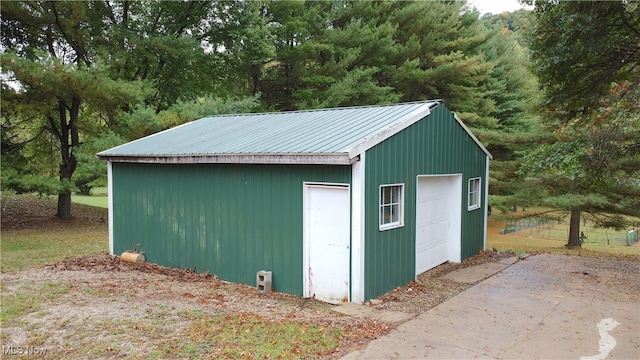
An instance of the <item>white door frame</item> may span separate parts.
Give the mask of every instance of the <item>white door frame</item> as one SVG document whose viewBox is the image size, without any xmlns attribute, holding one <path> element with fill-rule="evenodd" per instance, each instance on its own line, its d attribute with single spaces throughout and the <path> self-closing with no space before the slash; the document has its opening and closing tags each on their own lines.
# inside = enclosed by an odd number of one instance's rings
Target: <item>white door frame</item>
<svg viewBox="0 0 640 360">
<path fill-rule="evenodd" d="M 416 213 L 416 217 L 415 221 L 416 225 L 416 235 L 415 242 L 417 247 L 413 249 L 416 254 L 415 270 L 417 279 L 417 266 L 418 260 L 417 255 L 418 233 L 417 229 L 418 225 L 418 212 L 419 183 L 420 179 L 437 177 L 444 178 L 449 178 L 449 182 L 451 187 L 451 202 L 449 240 L 448 256 L 447 261 L 457 262 L 461 262 L 461 227 L 462 205 L 462 174 L 436 174 L 434 175 L 418 175 L 416 179 Z"/>
<path fill-rule="evenodd" d="M 347 301 L 350 300 L 351 287 L 350 280 L 350 253 L 351 243 L 350 239 L 351 233 L 350 225 L 351 221 L 350 207 L 351 196 L 349 184 L 337 183 L 318 183 L 304 182 L 303 185 L 303 297 L 309 297 L 314 295 L 311 294 L 310 273 L 309 275 L 311 254 L 310 253 L 310 242 L 312 237 L 309 231 L 310 212 L 309 205 L 309 195 L 311 190 L 319 188 L 326 189 L 346 190 L 346 199 L 347 203 L 342 205 L 347 207 L 347 214 L 346 219 L 348 228 L 346 230 L 347 237 L 346 242 L 348 255 L 345 264 L 334 264 L 346 270 Z M 330 302 L 340 302 L 345 299 L 319 299 Z"/>
</svg>

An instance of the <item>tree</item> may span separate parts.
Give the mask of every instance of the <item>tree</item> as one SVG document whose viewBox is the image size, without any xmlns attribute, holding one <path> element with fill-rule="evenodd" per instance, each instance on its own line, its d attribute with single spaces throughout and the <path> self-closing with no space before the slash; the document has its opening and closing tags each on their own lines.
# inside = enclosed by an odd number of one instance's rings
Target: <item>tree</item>
<svg viewBox="0 0 640 360">
<path fill-rule="evenodd" d="M 30 106 L 22 104 L 18 95 L 7 83 L 2 82 L 2 111 L 0 115 L 2 122 L 2 129 L 0 133 L 2 141 L 2 154 L 0 158 L 2 165 L 1 180 L 3 188 L 11 188 L 18 192 L 32 191 L 44 194 L 52 193 L 57 187 L 57 181 L 52 181 L 46 176 L 37 176 L 42 173 L 42 169 L 51 174 L 55 174 L 55 169 L 52 165 L 51 157 L 37 157 L 33 155 L 32 149 L 41 146 L 46 146 L 43 142 L 50 142 L 41 126 L 36 122 L 40 117 L 38 111 Z M 49 146 L 49 151 L 53 154 L 53 150 Z"/>
<path fill-rule="evenodd" d="M 544 104 L 546 124 L 553 132 L 552 142 L 529 155 L 521 170 L 541 190 L 536 197 L 553 210 L 564 210 L 571 214 L 567 247 L 581 246 L 580 231 L 580 218 L 587 212 L 599 226 L 622 228 L 628 223 L 624 215 L 639 216 L 640 176 L 639 172 L 640 120 L 638 102 L 640 81 L 638 44 L 640 44 L 640 3 L 624 1 L 598 2 L 571 2 L 535 1 L 535 24 L 531 38 L 531 49 L 537 73 L 544 87 Z"/>
<path fill-rule="evenodd" d="M 640 41 L 640 3 L 625 0 L 588 2 L 574 1 L 560 2 L 550 1 L 535 1 L 534 24 L 530 42 L 530 47 L 535 64 L 535 71 L 544 87 L 546 109 L 569 112 L 567 119 L 580 112 L 587 112 L 598 106 L 600 98 L 608 94 L 612 83 L 627 80 L 631 77 L 637 78 L 640 55 L 637 48 Z"/>
<path fill-rule="evenodd" d="M 91 39 L 101 35 L 103 20 L 105 13 L 101 3 L 26 2 L 22 3 L 7 2 L 2 5 L 2 43 L 7 52 L 2 58 L 2 69 L 6 76 L 19 83 L 20 88 L 15 95 L 23 103 L 38 109 L 42 118 L 46 120 L 44 128 L 58 140 L 60 158 L 57 217 L 70 218 L 71 193 L 73 186 L 71 179 L 77 165 L 75 154 L 81 143 L 80 129 L 82 108 L 86 105 L 102 109 L 112 109 L 140 98 L 141 84 L 114 80 L 109 77 L 109 69 L 101 63 L 94 48 L 90 46 Z M 3 88 L 5 95 L 14 89 Z"/>
<path fill-rule="evenodd" d="M 487 89 L 487 82 L 492 72 L 492 64 L 484 58 L 480 46 L 487 41 L 489 34 L 478 20 L 477 13 L 463 12 L 463 3 L 443 1 L 431 2 L 344 2 L 333 2 L 298 2 L 270 3 L 264 6 L 264 16 L 269 19 L 270 31 L 274 38 L 275 57 L 264 65 L 258 86 L 263 101 L 268 107 L 279 110 L 386 103 L 398 101 L 411 101 L 438 98 L 446 98 L 449 105 L 471 126 L 488 127 L 495 125 L 498 120 L 489 115 L 496 109 Z"/>
<path fill-rule="evenodd" d="M 385 58 L 395 45 L 392 38 L 393 28 L 381 13 L 388 3 L 374 2 L 276 2 L 270 4 L 266 12 L 273 25 L 275 56 L 265 67 L 258 88 L 267 107 L 279 110 L 288 110 L 396 102 L 400 98 L 393 89 L 380 83 L 377 78 L 386 62 Z"/>
<path fill-rule="evenodd" d="M 392 79 L 392 86 L 401 93 L 403 101 L 411 101 L 438 98 L 445 99 L 449 107 L 453 109 L 467 125 L 474 129 L 493 127 L 498 121 L 490 115 L 495 107 L 494 101 L 488 96 L 487 81 L 491 76 L 493 65 L 487 61 L 479 48 L 488 40 L 489 34 L 479 20 L 477 12 L 464 11 L 464 2 L 450 2 L 446 1 L 428 2 L 417 2 L 399 2 L 393 16 L 393 22 L 398 29 L 394 37 L 397 43 L 403 44 L 403 49 L 392 54 L 391 62 L 398 68 L 389 75 Z"/>
<path fill-rule="evenodd" d="M 570 226 L 568 247 L 581 246 L 580 231 L 581 217 L 588 216 L 597 226 L 623 229 L 631 223 L 626 216 L 640 217 L 640 115 L 639 88 L 627 82 L 613 87 L 611 97 L 602 101 L 599 108 L 587 115 L 577 117 L 556 131 L 556 142 L 542 146 L 527 156 L 520 171 L 532 177 L 528 183 L 537 189 L 542 197 L 542 205 L 557 211 L 570 213 Z"/>
<path fill-rule="evenodd" d="M 221 95 L 228 94 L 232 96 L 245 96 L 256 97 L 260 91 L 259 87 L 266 69 L 270 68 L 276 56 L 276 45 L 275 41 L 278 24 L 273 21 L 269 13 L 266 1 L 234 1 L 223 3 L 226 5 L 217 12 L 216 17 L 227 21 L 213 23 L 209 32 L 214 39 L 218 39 L 216 53 L 221 60 L 215 64 L 220 70 L 216 76 L 224 84 L 234 84 L 233 88 L 221 86 L 215 89 L 215 93 Z"/>
<path fill-rule="evenodd" d="M 77 167 L 76 152 L 81 144 L 81 110 L 83 106 L 93 106 L 108 109 L 136 100 L 135 94 L 140 94 L 142 90 L 135 84 L 111 80 L 103 69 L 98 65 L 88 69 L 82 64 L 64 64 L 58 59 L 41 58 L 35 61 L 24 59 L 14 55 L 4 55 L 2 68 L 9 70 L 18 79 L 25 90 L 19 94 L 24 104 L 29 104 L 40 109 L 40 115 L 46 120 L 42 127 L 55 137 L 59 146 L 58 150 L 61 156 L 59 169 L 58 210 L 56 216 L 63 218 L 70 218 L 70 198 L 73 185 L 70 180 Z"/>
<path fill-rule="evenodd" d="M 54 151 L 59 155 L 58 184 L 49 189 L 58 195 L 57 217 L 71 218 L 70 203 L 72 190 L 86 185 L 100 176 L 87 153 L 81 149 L 83 145 L 106 145 L 105 139 L 117 140 L 102 131 L 108 128 L 125 138 L 130 130 L 120 121 L 123 115 L 136 109 L 149 108 L 156 114 L 168 109 L 180 100 L 196 102 L 199 98 L 222 86 L 215 75 L 218 67 L 212 65 L 217 60 L 215 51 L 208 51 L 205 46 L 216 49 L 218 41 L 211 37 L 211 22 L 218 18 L 215 11 L 224 11 L 226 4 L 207 2 L 163 2 L 159 1 L 123 2 L 100 1 L 84 2 L 13 1 L 2 3 L 2 65 L 3 79 L 19 85 L 12 87 L 2 86 L 2 98 L 11 97 L 22 106 L 17 108 L 25 114 L 26 109 L 37 116 L 17 115 L 23 119 L 31 119 L 31 124 L 26 130 L 34 135 L 49 135 L 56 139 L 57 145 Z M 10 169 L 9 174 L 15 172 L 14 180 L 2 185 L 20 187 L 19 180 L 29 178 L 18 167 Z M 77 174 L 79 155 L 87 167 Z M 9 126 L 16 122 L 3 122 Z M 28 137 L 23 130 L 21 137 Z M 46 175 L 35 173 L 35 177 Z"/>
<path fill-rule="evenodd" d="M 493 128 L 477 128 L 473 130 L 494 157 L 490 170 L 490 185 L 489 189 L 491 206 L 505 213 L 517 207 L 517 205 L 529 206 L 531 189 L 518 172 L 524 155 L 537 147 L 540 141 L 548 138 L 548 132 L 542 130 L 539 117 L 536 113 L 535 105 L 539 96 L 539 86 L 536 78 L 531 71 L 531 64 L 524 36 L 530 27 L 531 19 L 531 11 L 519 10 L 512 13 L 506 12 L 494 15 L 485 14 L 481 19 L 490 34 L 486 42 L 480 46 L 480 50 L 487 61 L 494 65 L 490 78 L 486 81 L 487 97 L 494 101 L 495 106 L 490 115 L 498 121 Z"/>
<path fill-rule="evenodd" d="M 238 110 L 253 111 L 259 97 L 262 110 L 291 110 L 324 107 L 365 105 L 442 98 L 481 139 L 496 151 L 503 173 L 513 173 L 525 134 L 530 132 L 532 120 L 525 116 L 533 82 L 525 67 L 524 52 L 509 33 L 486 29 L 475 13 L 458 1 L 387 1 L 365 2 L 339 1 L 289 1 L 185 2 L 137 1 L 48 2 L 29 1 L 2 3 L 2 68 L 4 79 L 13 79 L 20 84 L 18 88 L 3 87 L 2 99 L 14 98 L 18 105 L 11 121 L 4 121 L 18 137 L 3 137 L 3 142 L 18 145 L 32 138 L 25 146 L 15 146 L 14 160 L 28 153 L 32 169 L 15 167 L 18 181 L 27 170 L 38 175 L 46 174 L 49 165 L 30 153 L 43 155 L 47 139 L 56 139 L 55 153 L 62 161 L 55 190 L 67 205 L 71 189 L 87 190 L 104 172 L 90 155 L 99 147 L 138 138 L 202 116 L 231 108 L 229 99 L 242 99 Z M 503 193 L 513 190 L 505 185 Z M 61 210 L 60 216 L 71 215 Z M 512 180 L 509 186 L 521 183 Z"/>
</svg>

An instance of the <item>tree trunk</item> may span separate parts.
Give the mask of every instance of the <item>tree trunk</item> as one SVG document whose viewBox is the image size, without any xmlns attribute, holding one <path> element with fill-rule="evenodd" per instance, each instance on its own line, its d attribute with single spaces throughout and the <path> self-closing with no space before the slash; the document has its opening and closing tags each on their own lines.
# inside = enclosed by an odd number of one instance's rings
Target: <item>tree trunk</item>
<svg viewBox="0 0 640 360">
<path fill-rule="evenodd" d="M 571 212 L 570 222 L 569 237 L 568 242 L 566 246 L 568 248 L 581 247 L 580 228 L 580 223 L 581 211 L 578 209 L 572 209 Z"/>
<path fill-rule="evenodd" d="M 64 190 L 59 191 L 58 198 L 57 211 L 56 216 L 63 219 L 69 219 L 73 217 L 71 211 L 71 189 L 65 186 Z M 70 184 L 72 176 L 76 166 L 76 161 L 72 154 L 71 156 L 69 149 L 69 153 L 66 159 L 60 167 L 60 180 L 61 184 Z"/>
<path fill-rule="evenodd" d="M 71 213 L 71 191 L 66 191 L 68 192 L 58 194 L 58 208 L 56 216 L 63 219 L 70 219 L 73 217 Z"/>
<path fill-rule="evenodd" d="M 79 135 L 77 125 L 81 101 L 79 98 L 72 98 L 70 108 L 63 100 L 59 100 L 58 106 L 60 121 L 60 132 L 58 136 L 60 140 L 61 150 L 61 161 L 59 173 L 59 178 L 63 188 L 58 196 L 58 206 L 56 216 L 63 219 L 69 219 L 73 217 L 71 213 L 71 189 L 69 188 L 73 174 L 77 166 L 77 161 L 74 154 L 74 150 L 79 146 Z M 67 121 L 67 109 L 70 113 Z"/>
</svg>

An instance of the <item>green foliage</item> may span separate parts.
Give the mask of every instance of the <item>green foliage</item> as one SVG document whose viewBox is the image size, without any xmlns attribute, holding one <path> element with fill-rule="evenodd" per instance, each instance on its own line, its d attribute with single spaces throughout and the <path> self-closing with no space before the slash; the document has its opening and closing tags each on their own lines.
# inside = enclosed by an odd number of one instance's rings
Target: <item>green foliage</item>
<svg viewBox="0 0 640 360">
<path fill-rule="evenodd" d="M 56 178 L 44 177 L 32 174 L 20 172 L 14 168 L 10 167 L 5 168 L 3 168 L 1 176 L 2 186 L 4 190 L 11 189 L 19 193 L 35 193 L 39 195 L 56 195 L 63 189 L 61 183 Z"/>
<path fill-rule="evenodd" d="M 488 31 L 487 40 L 478 47 L 485 59 L 493 65 L 491 75 L 486 81 L 486 91 L 485 96 L 493 101 L 493 110 L 488 114 L 490 127 L 473 126 L 473 130 L 494 157 L 490 170 L 490 204 L 495 208 L 507 212 L 515 205 L 528 207 L 532 205 L 531 193 L 536 190 L 527 185 L 518 171 L 523 156 L 536 148 L 550 136 L 544 132 L 534 106 L 538 97 L 538 83 L 530 71 L 531 65 L 524 39 L 530 20 L 530 11 L 520 10 L 512 13 L 506 12 L 494 15 L 486 14 L 480 19 Z"/>
<path fill-rule="evenodd" d="M 119 106 L 128 106 L 141 100 L 151 93 L 145 88 L 149 85 L 144 82 L 129 82 L 110 78 L 110 69 L 99 60 L 90 66 L 69 64 L 62 59 L 52 57 L 42 51 L 36 51 L 36 59 L 27 59 L 10 52 L 1 56 L 3 71 L 11 72 L 14 79 L 20 82 L 25 89 L 24 94 L 35 97 L 34 101 L 51 98 L 68 100 L 74 98 L 81 98 L 87 103 L 97 108 L 108 111 Z"/>
<path fill-rule="evenodd" d="M 520 46 L 524 47 L 528 47 L 528 39 L 526 35 L 532 24 L 532 20 L 531 16 L 532 12 L 528 10 L 521 9 L 513 12 L 505 12 L 498 14 L 485 13 L 481 17 L 482 22 L 489 28 L 499 31 L 504 34 L 510 34 L 515 38 Z"/>
<path fill-rule="evenodd" d="M 3 90 L 3 100 L 10 92 L 16 103 L 13 120 L 4 123 L 11 129 L 3 139 L 3 162 L 21 174 L 30 173 L 52 179 L 66 178 L 83 192 L 104 183 L 104 167 L 91 154 L 103 147 L 148 135 L 208 115 L 233 112 L 286 110 L 363 105 L 442 98 L 496 155 L 492 172 L 491 193 L 507 198 L 521 190 L 515 169 L 532 140 L 540 138 L 536 118 L 530 115 L 537 84 L 531 73 L 520 33 L 527 22 L 526 12 L 503 15 L 489 26 L 459 1 L 313 2 L 309 1 L 187 2 L 73 2 L 15 1 L 2 6 L 2 75 L 20 83 L 21 92 Z M 15 150 L 5 159 L 4 145 Z M 29 119 L 29 126 L 18 126 L 18 121 Z M 51 161 L 54 153 L 60 160 Z"/>
<path fill-rule="evenodd" d="M 545 190 L 538 199 L 555 208 L 572 211 L 568 245 L 580 246 L 580 216 L 584 211 L 594 217 L 598 226 L 622 228 L 629 224 L 629 219 L 623 215 L 638 217 L 640 213 L 638 206 L 640 195 L 640 166 L 639 145 L 640 121 L 638 101 L 640 76 L 638 65 L 637 45 L 640 41 L 640 6 L 635 2 L 619 1 L 597 2 L 570 2 L 536 1 L 533 26 L 530 41 L 536 72 L 544 87 L 545 124 L 554 132 L 553 142 L 538 149 L 527 157 L 520 172 L 530 176 L 529 182 Z"/>
<path fill-rule="evenodd" d="M 533 176 L 543 174 L 549 174 L 551 177 L 561 175 L 572 181 L 584 178 L 588 175 L 585 171 L 589 170 L 582 166 L 588 156 L 588 146 L 583 139 L 572 139 L 565 142 L 558 142 L 551 144 L 544 144 L 537 149 L 528 154 L 520 169 L 519 173 Z"/>
<path fill-rule="evenodd" d="M 73 179 L 75 185 L 79 192 L 85 195 L 89 195 L 90 191 L 94 187 L 107 185 L 106 170 L 106 164 L 98 159 L 95 154 L 121 144 L 126 141 L 119 135 L 110 130 L 106 130 L 92 137 L 88 137 L 81 147 L 80 146 L 74 154 L 78 162 L 78 169 L 74 172 Z"/>
<path fill-rule="evenodd" d="M 529 177 L 529 181 L 532 185 L 546 190 L 539 197 L 541 204 L 552 208 L 566 211 L 577 210 L 591 214 L 594 218 L 597 226 L 610 227 L 621 229 L 629 225 L 631 220 L 621 215 L 640 217 L 640 189 L 640 137 L 640 117 L 637 111 L 640 107 L 636 95 L 639 87 L 628 84 L 613 87 L 611 98 L 601 103 L 601 107 L 588 116 L 577 118 L 567 124 L 556 132 L 556 142 L 542 146 L 525 157 L 520 172 Z"/>
<path fill-rule="evenodd" d="M 221 59 L 214 50 L 222 40 L 212 37 L 213 19 L 220 19 L 228 7 L 224 3 L 204 2 L 160 2 L 154 1 L 132 2 L 76 2 L 14 1 L 2 5 L 2 78 L 18 85 L 12 89 L 3 83 L 2 98 L 11 97 L 13 122 L 3 115 L 3 166 L 9 166 L 17 171 L 2 178 L 12 180 L 2 183 L 3 188 L 12 187 L 17 190 L 30 189 L 40 192 L 60 192 L 59 217 L 71 217 L 68 198 L 75 185 L 85 192 L 97 181 L 104 183 L 104 164 L 99 164 L 91 153 L 105 146 L 122 142 L 114 134 L 129 139 L 128 125 L 143 135 L 187 120 L 157 120 L 157 114 L 170 109 L 177 103 L 196 103 L 216 89 L 233 86 L 224 83 L 224 79 L 217 75 Z M 41 161 L 45 154 L 58 155 L 58 164 Z M 47 152 L 41 145 L 48 138 L 57 143 Z M 59 178 L 63 185 L 49 186 L 54 178 Z M 193 120 L 191 116 L 177 114 L 182 119 Z M 31 123 L 27 126 L 17 126 L 27 119 Z M 136 123 L 131 120 L 148 121 L 149 125 Z M 7 145 L 7 162 L 4 154 Z M 29 157 L 29 152 L 39 155 Z M 138 116 L 127 116 L 132 112 Z"/>
<path fill-rule="evenodd" d="M 601 97 L 607 95 L 611 82 L 619 82 L 637 77 L 639 56 L 636 49 L 640 41 L 640 4 L 634 1 L 548 1 L 535 1 L 534 23 L 530 46 L 535 63 L 535 71 L 544 87 L 546 96 L 545 104 L 548 108 L 574 112 L 596 108 Z"/>
<path fill-rule="evenodd" d="M 462 3 L 456 2 L 404 2 L 397 5 L 398 9 L 393 15 L 394 24 L 399 28 L 393 38 L 404 47 L 395 53 L 392 61 L 402 71 L 395 71 L 393 85 L 403 96 L 401 100 L 410 101 L 431 98 L 442 98 L 446 100 L 450 108 L 454 109 L 465 122 L 474 127 L 474 121 L 480 127 L 492 126 L 495 121 L 488 116 L 494 108 L 494 102 L 487 97 L 486 81 L 491 75 L 493 65 L 485 60 L 478 47 L 487 40 L 489 34 L 479 21 L 475 12 L 463 12 Z"/>
<path fill-rule="evenodd" d="M 286 110 L 332 106 L 346 106 L 442 98 L 468 123 L 480 127 L 493 127 L 497 121 L 491 114 L 495 109 L 495 101 L 490 98 L 488 84 L 494 65 L 487 61 L 480 47 L 491 35 L 477 18 L 477 13 L 464 13 L 461 3 L 440 1 L 419 2 L 348 2 L 336 4 L 321 2 L 296 2 L 272 3 L 265 7 L 265 16 L 280 26 L 270 30 L 279 39 L 275 43 L 275 59 L 265 63 L 262 74 L 254 79 L 266 105 L 277 110 Z"/>
<path fill-rule="evenodd" d="M 270 16 L 265 16 L 264 12 L 266 1 L 224 2 L 224 9 L 220 10 L 218 18 L 228 20 L 223 23 L 213 23 L 209 32 L 214 39 L 218 39 L 218 46 L 225 51 L 218 51 L 217 55 L 220 59 L 215 65 L 219 70 L 215 77 L 222 83 L 228 86 L 218 86 L 214 93 L 220 96 L 240 96 L 245 95 L 254 96 L 258 95 L 258 84 L 261 80 L 263 75 L 263 69 L 275 60 L 275 44 L 277 24 L 271 21 Z"/>
</svg>

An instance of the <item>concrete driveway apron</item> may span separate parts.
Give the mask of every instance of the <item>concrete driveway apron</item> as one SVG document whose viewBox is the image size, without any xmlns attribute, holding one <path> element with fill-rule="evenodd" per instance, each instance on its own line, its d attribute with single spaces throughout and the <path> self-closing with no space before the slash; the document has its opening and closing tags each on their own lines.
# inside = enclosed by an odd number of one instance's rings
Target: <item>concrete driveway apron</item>
<svg viewBox="0 0 640 360">
<path fill-rule="evenodd" d="M 402 324 L 388 334 L 373 341 L 364 349 L 347 354 L 343 359 L 580 359 L 640 359 L 640 262 L 548 254 L 539 254 L 520 261 L 423 314 Z"/>
</svg>

